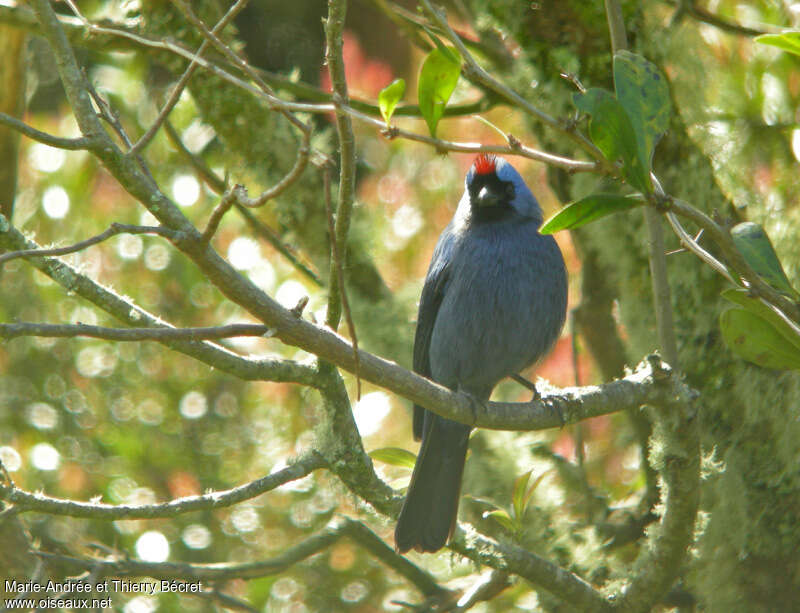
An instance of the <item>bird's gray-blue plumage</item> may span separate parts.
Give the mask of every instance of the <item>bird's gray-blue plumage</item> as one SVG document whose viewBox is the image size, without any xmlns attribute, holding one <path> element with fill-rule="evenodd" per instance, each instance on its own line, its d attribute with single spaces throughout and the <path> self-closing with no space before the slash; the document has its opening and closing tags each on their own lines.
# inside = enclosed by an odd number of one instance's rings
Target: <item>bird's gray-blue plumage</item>
<svg viewBox="0 0 800 613">
<path fill-rule="evenodd" d="M 488 399 L 494 386 L 505 377 L 525 369 L 545 355 L 557 339 L 566 317 L 567 279 L 562 256 L 553 237 L 538 234 L 543 215 L 537 201 L 515 169 L 502 158 L 491 158 L 494 173 L 477 173 L 475 164 L 466 177 L 464 193 L 454 217 L 437 242 L 421 296 L 414 350 L 414 370 L 454 390 L 463 390 L 482 400 Z M 395 535 L 398 550 L 436 551 L 443 546 L 451 533 L 457 511 L 461 478 L 470 428 L 414 406 L 414 435 L 423 441 Z"/>
</svg>

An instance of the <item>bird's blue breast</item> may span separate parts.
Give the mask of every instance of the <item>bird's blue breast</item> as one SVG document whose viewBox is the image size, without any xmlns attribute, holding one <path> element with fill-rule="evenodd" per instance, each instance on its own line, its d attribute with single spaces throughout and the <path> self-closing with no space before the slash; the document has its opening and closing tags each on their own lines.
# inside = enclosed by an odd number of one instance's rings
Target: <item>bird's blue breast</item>
<svg viewBox="0 0 800 613">
<path fill-rule="evenodd" d="M 431 374 L 434 380 L 454 389 L 462 389 L 486 398 L 499 380 L 534 363 L 549 350 L 557 338 L 564 323 L 567 297 L 567 279 L 562 256 L 553 238 L 539 235 L 536 221 L 521 221 L 517 218 L 511 222 L 470 227 L 449 237 L 441 256 L 449 266 L 447 282 L 431 335 L 429 351 Z"/>
</svg>

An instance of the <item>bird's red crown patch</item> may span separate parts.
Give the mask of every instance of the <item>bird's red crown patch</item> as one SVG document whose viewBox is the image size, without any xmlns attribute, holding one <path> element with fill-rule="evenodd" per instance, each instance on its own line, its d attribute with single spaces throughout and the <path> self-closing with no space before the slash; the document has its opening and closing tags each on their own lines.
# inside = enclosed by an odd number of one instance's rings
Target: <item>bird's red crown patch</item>
<svg viewBox="0 0 800 613">
<path fill-rule="evenodd" d="M 492 154 L 481 154 L 476 157 L 474 164 L 475 172 L 480 175 L 494 173 L 496 164 L 496 156 Z"/>
</svg>

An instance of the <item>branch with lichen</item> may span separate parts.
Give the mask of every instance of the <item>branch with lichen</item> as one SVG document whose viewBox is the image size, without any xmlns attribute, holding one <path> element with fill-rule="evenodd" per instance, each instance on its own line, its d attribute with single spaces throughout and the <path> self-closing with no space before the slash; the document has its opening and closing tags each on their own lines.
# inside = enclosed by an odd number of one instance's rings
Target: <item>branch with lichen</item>
<svg viewBox="0 0 800 613">
<path fill-rule="evenodd" d="M 244 563 L 198 564 L 179 562 L 148 562 L 122 557 L 118 559 L 80 558 L 42 551 L 35 552 L 43 559 L 55 561 L 74 571 L 94 571 L 101 577 L 113 576 L 118 577 L 145 576 L 161 579 L 177 579 L 188 581 L 216 582 L 237 579 L 249 579 L 279 574 L 314 555 L 328 549 L 343 537 L 347 537 L 358 546 L 367 550 L 388 567 L 404 577 L 426 596 L 444 595 L 449 591 L 440 586 L 429 573 L 393 551 L 373 532 L 362 523 L 345 517 L 340 517 L 333 520 L 325 529 L 290 547 L 274 558 Z"/>
<path fill-rule="evenodd" d="M 161 338 L 155 339 L 174 350 L 194 358 L 212 367 L 245 380 L 268 380 L 298 383 L 315 387 L 317 383 L 316 372 L 310 367 L 290 360 L 264 359 L 241 356 L 219 345 L 206 341 L 191 340 L 170 335 L 175 333 L 165 332 Z M 81 273 L 74 267 L 56 257 L 32 257 L 29 263 L 67 290 L 86 300 L 110 315 L 134 328 L 153 327 L 166 330 L 175 329 L 161 318 L 150 313 L 127 298 L 121 296 Z M 0 216 L 0 248 L 17 252 L 41 253 L 44 249 L 8 223 L 4 216 Z"/>
<path fill-rule="evenodd" d="M 175 517 L 187 513 L 231 506 L 256 497 L 292 481 L 305 477 L 314 471 L 326 466 L 325 460 L 315 451 L 290 463 L 287 467 L 249 483 L 224 491 L 209 492 L 201 495 L 184 497 L 157 504 L 129 505 L 125 504 L 111 505 L 96 501 L 84 502 L 57 498 L 38 493 L 29 492 L 19 488 L 11 482 L 0 483 L 0 500 L 12 505 L 16 512 L 37 512 L 50 514 L 110 521 L 126 519 L 147 519 Z"/>
</svg>

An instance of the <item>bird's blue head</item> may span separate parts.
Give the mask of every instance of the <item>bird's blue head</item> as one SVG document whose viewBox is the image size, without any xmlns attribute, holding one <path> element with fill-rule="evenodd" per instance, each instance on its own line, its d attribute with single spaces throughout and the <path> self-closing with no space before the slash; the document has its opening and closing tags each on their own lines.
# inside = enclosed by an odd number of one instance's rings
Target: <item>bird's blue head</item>
<svg viewBox="0 0 800 613">
<path fill-rule="evenodd" d="M 477 222 L 497 220 L 504 218 L 513 213 L 536 220 L 540 225 L 544 217 L 538 202 L 518 172 L 505 159 L 489 154 L 479 154 L 466 176 L 464 199 L 468 201 L 471 218 Z"/>
</svg>

